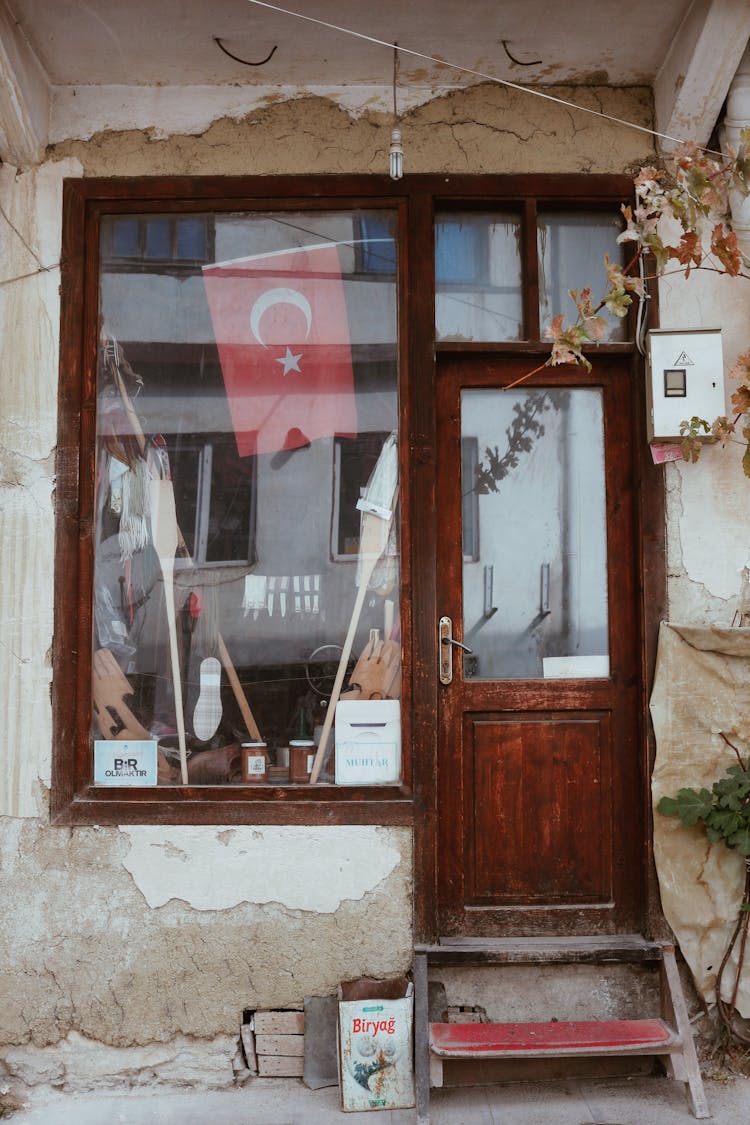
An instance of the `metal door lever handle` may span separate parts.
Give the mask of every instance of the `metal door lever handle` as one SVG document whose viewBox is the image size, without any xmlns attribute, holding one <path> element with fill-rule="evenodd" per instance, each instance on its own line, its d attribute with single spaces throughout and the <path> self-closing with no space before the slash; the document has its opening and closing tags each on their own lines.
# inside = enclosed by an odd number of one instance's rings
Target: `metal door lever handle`
<svg viewBox="0 0 750 1125">
<path fill-rule="evenodd" d="M 461 642 L 451 637 L 443 636 L 441 639 L 441 643 L 445 645 L 452 645 L 459 648 L 468 654 L 473 654 L 473 649 Z"/>
<path fill-rule="evenodd" d="M 452 665 L 453 659 L 452 645 L 457 647 L 467 654 L 472 654 L 473 650 L 460 641 L 453 639 L 451 618 L 443 615 L 438 622 L 438 634 L 440 643 L 439 658 L 439 678 L 441 683 L 445 685 L 452 683 L 453 669 Z"/>
</svg>

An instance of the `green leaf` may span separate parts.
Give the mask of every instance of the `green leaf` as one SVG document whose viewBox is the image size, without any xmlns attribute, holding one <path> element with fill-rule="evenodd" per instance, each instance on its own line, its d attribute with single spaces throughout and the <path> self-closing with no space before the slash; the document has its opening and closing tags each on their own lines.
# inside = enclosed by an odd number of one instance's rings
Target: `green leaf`
<svg viewBox="0 0 750 1125">
<path fill-rule="evenodd" d="M 707 817 L 705 821 L 710 838 L 712 832 L 717 832 L 720 838 L 727 838 L 738 831 L 745 826 L 745 821 L 738 811 L 725 811 L 713 810 Z"/>
<path fill-rule="evenodd" d="M 750 827 L 745 827 L 732 835 L 727 841 L 728 845 L 736 850 L 741 854 L 745 856 L 750 856 Z"/>
<path fill-rule="evenodd" d="M 700 820 L 705 820 L 712 808 L 713 802 L 712 794 L 705 788 L 698 792 L 691 788 L 683 788 L 679 790 L 677 798 L 662 797 L 657 807 L 660 813 L 667 816 L 677 816 L 685 826 L 693 826 Z"/>
</svg>

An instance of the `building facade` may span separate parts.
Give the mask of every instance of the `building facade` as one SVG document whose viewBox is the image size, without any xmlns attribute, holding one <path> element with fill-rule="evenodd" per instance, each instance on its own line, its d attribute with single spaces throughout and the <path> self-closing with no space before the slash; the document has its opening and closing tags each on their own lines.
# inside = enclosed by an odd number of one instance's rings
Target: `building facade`
<svg viewBox="0 0 750 1125">
<path fill-rule="evenodd" d="M 106 1081 L 232 1083 L 243 1011 L 291 1007 L 334 992 L 340 980 L 407 972 L 415 939 L 456 936 L 665 932 L 653 856 L 650 776 L 655 752 L 648 710 L 661 621 L 731 628 L 748 559 L 745 487 L 735 448 L 706 447 L 699 464 L 653 464 L 637 315 L 611 323 L 587 370 L 545 366 L 549 320 L 619 252 L 620 204 L 632 198 L 632 173 L 660 158 L 665 135 L 698 140 L 750 124 L 746 5 L 714 1 L 653 18 L 648 49 L 633 35 L 618 54 L 599 27 L 582 61 L 570 43 L 559 66 L 514 62 L 515 47 L 551 49 L 542 3 L 507 36 L 494 31 L 509 87 L 403 56 L 395 85 L 407 175 L 389 178 L 391 51 L 250 7 L 224 40 L 250 47 L 285 38 L 262 77 L 223 57 L 206 22 L 139 58 L 139 35 L 82 24 L 80 38 L 31 2 L 2 5 L 0 312 L 3 742 L 0 795 L 4 1000 L 0 1008 L 0 1066 L 19 1081 L 83 1087 Z M 649 282 L 652 329 L 722 329 L 725 367 L 747 346 L 748 282 L 709 274 Z M 737 870 L 716 871 L 703 931 L 683 941 L 700 987 L 708 987 L 709 945 L 730 925 Z M 392 31 L 385 15 L 367 33 L 432 56 L 450 53 L 417 22 Z M 470 71 L 486 73 L 481 35 L 494 6 L 480 4 L 457 43 Z M 343 693 L 355 728 L 331 723 L 339 673 Z M 350 6 L 331 4 L 319 18 L 353 22 Z M 739 201 L 734 229 L 747 236 Z"/>
</svg>

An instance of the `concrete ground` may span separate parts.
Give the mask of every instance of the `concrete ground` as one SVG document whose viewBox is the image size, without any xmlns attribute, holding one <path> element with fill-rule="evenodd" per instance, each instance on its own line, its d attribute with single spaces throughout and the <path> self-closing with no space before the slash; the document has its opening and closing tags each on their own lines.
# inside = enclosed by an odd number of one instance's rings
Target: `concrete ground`
<svg viewBox="0 0 750 1125">
<path fill-rule="evenodd" d="M 339 1120 L 344 1125 L 415 1125 L 415 1110 L 341 1113 L 337 1088 L 310 1091 L 297 1079 L 254 1079 L 242 1088 L 218 1092 L 164 1092 L 151 1088 L 120 1093 L 43 1095 L 37 1091 L 30 1106 L 11 1117 L 19 1125 L 328 1125 Z M 660 1076 L 626 1079 L 593 1079 L 438 1090 L 432 1092 L 430 1125 L 685 1125 L 693 1120 L 680 1085 Z M 706 1092 L 715 1125 L 746 1125 L 750 1120 L 750 1078 L 737 1078 L 725 1082 L 707 1081 Z"/>
</svg>

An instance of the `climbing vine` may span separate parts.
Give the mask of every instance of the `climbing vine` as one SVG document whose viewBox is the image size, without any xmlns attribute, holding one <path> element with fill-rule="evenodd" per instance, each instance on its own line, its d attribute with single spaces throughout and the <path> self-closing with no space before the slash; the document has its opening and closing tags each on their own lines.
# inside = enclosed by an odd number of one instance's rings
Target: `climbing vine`
<svg viewBox="0 0 750 1125">
<path fill-rule="evenodd" d="M 632 254 L 624 266 L 605 257 L 607 288 L 597 300 L 589 287 L 569 292 L 578 312 L 575 319 L 567 323 L 563 314 L 556 315 L 546 332 L 553 345 L 545 366 L 572 363 L 591 369 L 583 349 L 601 342 L 608 328 L 603 310 L 621 318 L 627 315 L 634 298 L 643 298 L 646 280 L 676 272 L 688 277 L 697 270 L 750 280 L 750 261 L 743 256 L 735 233 L 726 226 L 731 192 L 746 196 L 750 191 L 750 128 L 741 132 L 739 148 L 723 158 L 692 143 L 681 146 L 663 167 L 643 166 L 635 178 L 635 205 L 622 204 L 625 227 L 617 240 L 632 247 Z M 750 477 L 750 416 L 750 373 L 750 348 L 736 358 L 729 375 L 739 382 L 731 398 L 733 418 L 722 416 L 711 422 L 695 417 L 682 422 L 682 456 L 689 461 L 698 461 L 704 436 L 710 436 L 725 444 L 741 426 L 741 439 L 746 448 L 742 466 Z"/>
<path fill-rule="evenodd" d="M 745 878 L 743 895 L 734 929 L 727 946 L 716 978 L 715 995 L 720 1019 L 732 1036 L 750 1045 L 750 1034 L 734 1025 L 733 1021 L 742 972 L 745 961 L 750 921 L 750 771 L 738 748 L 720 731 L 720 736 L 735 754 L 738 764 L 727 768 L 724 777 L 713 783 L 712 789 L 681 788 L 676 797 L 662 797 L 657 807 L 662 815 L 676 817 L 687 827 L 702 823 L 710 842 L 721 842 L 744 857 L 745 865 Z M 722 988 L 724 975 L 734 948 L 738 948 L 737 966 L 730 1001 L 723 999 Z"/>
</svg>

